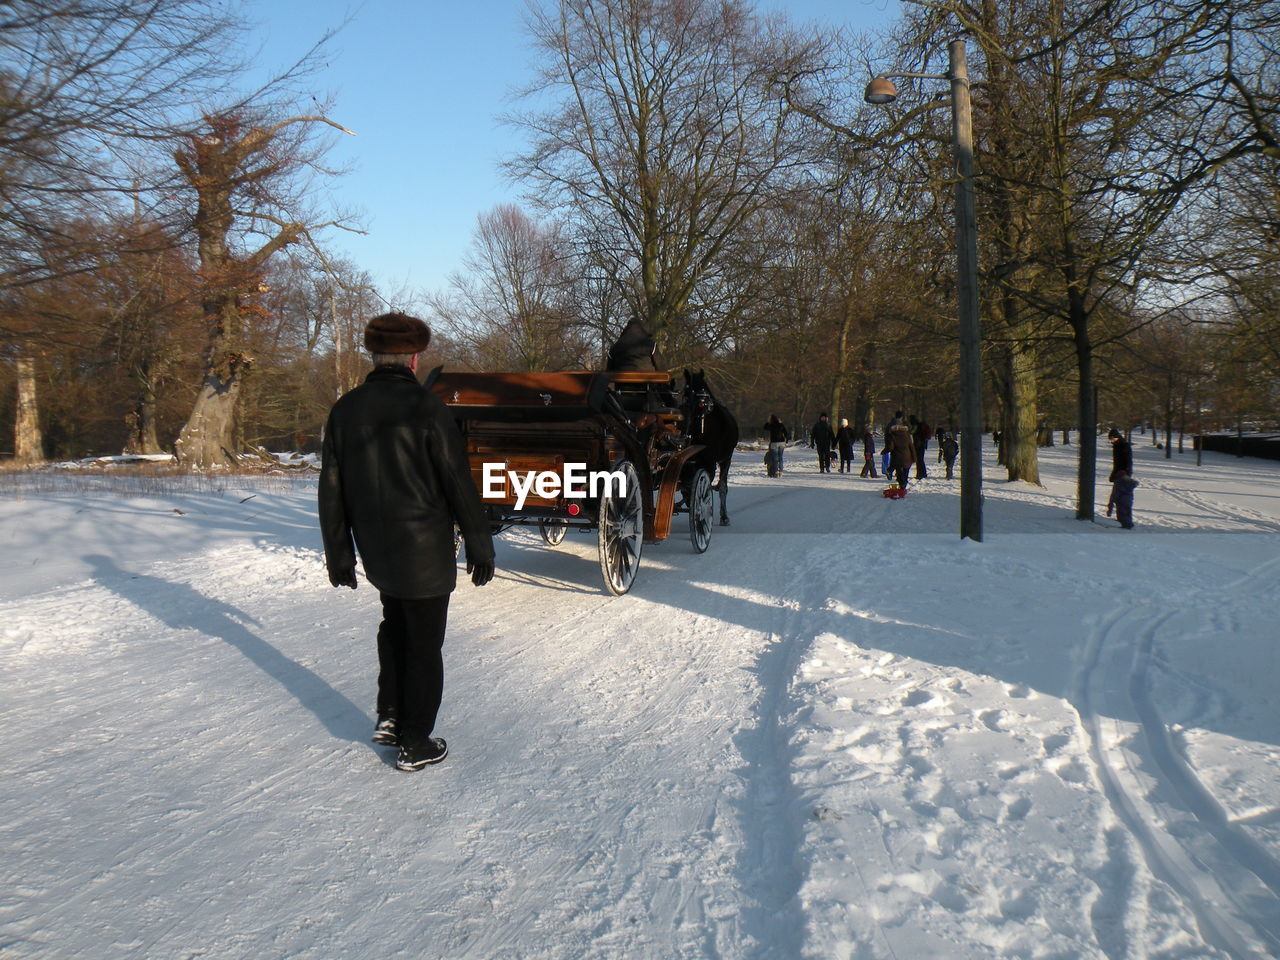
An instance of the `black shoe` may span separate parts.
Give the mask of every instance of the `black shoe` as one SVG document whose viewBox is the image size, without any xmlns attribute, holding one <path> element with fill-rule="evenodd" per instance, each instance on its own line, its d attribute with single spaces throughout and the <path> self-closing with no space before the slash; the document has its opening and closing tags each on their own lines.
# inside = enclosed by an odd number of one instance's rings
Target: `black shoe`
<svg viewBox="0 0 1280 960">
<path fill-rule="evenodd" d="M 394 717 L 383 716 L 378 719 L 372 738 L 373 743 L 382 745 L 395 746 L 399 745 L 399 733 L 398 722 Z"/>
<path fill-rule="evenodd" d="M 428 765 L 439 763 L 446 758 L 448 751 L 446 741 L 442 738 L 428 738 L 425 744 L 419 747 L 401 746 L 400 752 L 396 762 L 397 769 L 404 771 L 417 771 Z"/>
</svg>

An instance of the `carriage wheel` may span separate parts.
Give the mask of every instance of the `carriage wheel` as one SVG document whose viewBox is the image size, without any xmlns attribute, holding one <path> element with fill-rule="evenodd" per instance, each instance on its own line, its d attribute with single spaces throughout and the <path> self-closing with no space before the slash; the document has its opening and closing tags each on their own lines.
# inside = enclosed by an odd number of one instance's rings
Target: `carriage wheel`
<svg viewBox="0 0 1280 960">
<path fill-rule="evenodd" d="M 568 527 L 567 521 L 559 519 L 540 520 L 539 527 L 542 538 L 549 546 L 557 546 L 562 543 L 566 535 Z"/>
<path fill-rule="evenodd" d="M 696 552 L 703 553 L 708 549 L 712 533 L 714 517 L 714 507 L 712 487 L 709 475 L 704 469 L 696 469 L 684 492 L 689 518 L 689 525 L 691 541 Z"/>
<path fill-rule="evenodd" d="M 633 465 L 624 459 L 613 469 L 626 477 L 626 494 L 620 497 L 612 489 L 600 498 L 598 513 L 598 537 L 600 565 L 605 585 L 609 592 L 615 595 L 625 594 L 631 587 L 638 569 L 643 542 L 644 525 L 643 506 L 638 475 Z"/>
</svg>

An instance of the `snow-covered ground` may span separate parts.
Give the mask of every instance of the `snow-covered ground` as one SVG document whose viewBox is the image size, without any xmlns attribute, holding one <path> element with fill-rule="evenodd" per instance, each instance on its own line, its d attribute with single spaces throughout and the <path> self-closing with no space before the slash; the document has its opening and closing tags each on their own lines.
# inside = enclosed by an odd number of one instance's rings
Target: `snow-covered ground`
<svg viewBox="0 0 1280 960">
<path fill-rule="evenodd" d="M 733 522 L 698 556 L 683 535 L 645 549 L 635 589 L 620 599 L 602 592 L 593 536 L 574 533 L 556 550 L 526 531 L 501 537 L 498 578 L 483 590 L 461 585 L 452 604 L 440 733 L 450 740 L 450 759 L 415 775 L 395 771 L 392 751 L 371 746 L 377 593 L 329 588 L 319 553 L 312 479 L 208 481 L 182 489 L 148 481 L 111 493 L 84 479 L 0 487 L 0 956 L 19 958 L 523 958 L 814 958 L 1202 958 L 1274 956 L 1280 943 L 1280 715 L 1275 708 L 1280 567 L 1280 463 L 1187 453 L 1170 460 L 1137 438 L 1137 531 L 1072 518 L 1074 446 L 1043 450 L 1044 487 L 1002 483 L 988 460 L 983 544 L 959 540 L 957 483 L 930 478 L 900 503 L 880 497 L 881 482 L 817 473 L 809 451 L 792 450 L 782 479 L 766 479 L 758 455 L 739 454 L 730 501 Z"/>
</svg>

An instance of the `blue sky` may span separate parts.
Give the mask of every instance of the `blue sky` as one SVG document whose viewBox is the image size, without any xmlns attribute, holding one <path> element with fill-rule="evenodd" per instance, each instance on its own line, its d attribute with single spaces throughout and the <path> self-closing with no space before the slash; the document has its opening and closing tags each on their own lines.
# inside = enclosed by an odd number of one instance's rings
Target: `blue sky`
<svg viewBox="0 0 1280 960">
<path fill-rule="evenodd" d="M 280 67 L 298 57 L 330 27 L 353 18 L 329 45 L 331 66 L 315 78 L 317 96 L 334 95 L 333 119 L 356 132 L 356 137 L 341 136 L 330 158 L 334 163 L 355 169 L 335 184 L 336 201 L 363 214 L 369 235 L 331 235 L 331 244 L 372 274 L 386 294 L 403 288 L 409 292 L 442 289 L 468 249 L 478 215 L 502 202 L 519 202 L 520 188 L 507 183 L 497 165 L 520 145 L 518 134 L 497 119 L 511 104 L 511 93 L 527 80 L 532 56 L 524 26 L 524 0 L 366 0 L 259 0 L 248 5 L 248 15 L 258 26 L 262 67 Z M 785 12 L 797 22 L 825 22 L 870 32 L 895 18 L 900 0 L 762 0 L 760 9 Z"/>
</svg>

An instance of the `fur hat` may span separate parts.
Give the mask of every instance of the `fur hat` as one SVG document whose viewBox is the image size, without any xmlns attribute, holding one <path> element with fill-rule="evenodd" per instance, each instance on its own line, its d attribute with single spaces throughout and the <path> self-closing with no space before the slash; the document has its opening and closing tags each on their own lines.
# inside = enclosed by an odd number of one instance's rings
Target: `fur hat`
<svg viewBox="0 0 1280 960">
<path fill-rule="evenodd" d="M 1109 430 L 1108 437 L 1110 439 L 1118 439 L 1122 438 L 1122 434 L 1114 427 Z"/>
<path fill-rule="evenodd" d="M 394 312 L 376 316 L 367 323 L 364 336 L 364 346 L 371 354 L 412 355 L 426 349 L 431 339 L 430 329 L 422 320 L 402 313 Z"/>
</svg>

